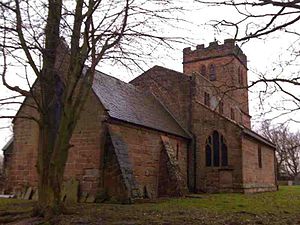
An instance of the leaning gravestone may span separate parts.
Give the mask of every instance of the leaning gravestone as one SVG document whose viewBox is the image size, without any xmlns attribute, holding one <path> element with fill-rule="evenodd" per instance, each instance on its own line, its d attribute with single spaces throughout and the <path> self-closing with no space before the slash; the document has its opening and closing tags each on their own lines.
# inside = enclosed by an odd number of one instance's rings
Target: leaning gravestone
<svg viewBox="0 0 300 225">
<path fill-rule="evenodd" d="M 89 194 L 86 200 L 87 203 L 94 203 L 96 198 L 95 199 L 95 195 L 91 194 Z"/>
<path fill-rule="evenodd" d="M 38 199 L 38 190 L 36 190 L 33 195 L 32 198 L 32 200 L 37 201 Z"/>
<path fill-rule="evenodd" d="M 32 190 L 33 192 L 32 187 L 31 187 L 27 188 L 27 189 L 24 195 L 24 199 L 26 200 L 30 200 L 31 198 L 32 192 Z"/>
<path fill-rule="evenodd" d="M 64 181 L 62 195 L 62 199 L 67 203 L 77 203 L 78 201 L 78 194 L 79 182 L 73 178 L 69 180 L 65 182 Z"/>
</svg>

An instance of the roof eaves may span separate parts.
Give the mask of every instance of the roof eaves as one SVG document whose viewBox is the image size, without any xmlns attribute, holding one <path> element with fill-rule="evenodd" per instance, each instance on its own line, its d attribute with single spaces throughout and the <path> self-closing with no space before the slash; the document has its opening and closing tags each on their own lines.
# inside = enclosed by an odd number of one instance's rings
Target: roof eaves
<svg viewBox="0 0 300 225">
<path fill-rule="evenodd" d="M 189 135 L 190 134 L 186 134 L 186 136 L 172 132 L 160 129 L 158 129 L 154 127 L 144 125 L 136 123 L 129 121 L 124 120 L 119 118 L 116 118 L 112 116 L 109 116 L 109 119 L 111 120 L 107 120 L 107 122 L 111 122 L 113 121 L 129 124 L 135 126 L 141 127 L 143 128 L 152 130 L 165 133 L 179 137 L 186 139 L 191 139 L 191 137 L 187 135 Z"/>
<path fill-rule="evenodd" d="M 178 125 L 187 136 L 185 137 L 189 137 L 187 138 L 192 139 L 192 134 L 188 131 L 182 127 L 178 121 L 173 115 L 165 106 L 156 96 L 152 94 L 152 95 L 159 103 L 173 119 Z"/>
<path fill-rule="evenodd" d="M 243 133 L 263 143 L 274 149 L 276 149 L 276 145 L 265 138 L 257 133 L 247 128 L 245 128 L 241 131 L 243 131 Z"/>
<path fill-rule="evenodd" d="M 6 143 L 2 149 L 2 151 L 6 151 L 13 142 L 14 138 L 12 136 L 7 143 Z"/>
</svg>

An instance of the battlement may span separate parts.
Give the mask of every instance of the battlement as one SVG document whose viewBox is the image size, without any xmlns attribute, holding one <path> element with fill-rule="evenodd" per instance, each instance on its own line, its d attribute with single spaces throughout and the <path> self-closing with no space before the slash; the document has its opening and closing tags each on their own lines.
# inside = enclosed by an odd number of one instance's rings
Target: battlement
<svg viewBox="0 0 300 225">
<path fill-rule="evenodd" d="M 183 64 L 212 58 L 223 57 L 233 55 L 238 58 L 245 67 L 247 67 L 247 58 L 245 54 L 243 52 L 238 45 L 235 44 L 235 40 L 233 39 L 226 39 L 223 44 L 220 45 L 216 42 L 211 42 L 207 48 L 204 44 L 198 45 L 197 45 L 195 50 L 193 50 L 189 47 L 183 49 Z"/>
</svg>

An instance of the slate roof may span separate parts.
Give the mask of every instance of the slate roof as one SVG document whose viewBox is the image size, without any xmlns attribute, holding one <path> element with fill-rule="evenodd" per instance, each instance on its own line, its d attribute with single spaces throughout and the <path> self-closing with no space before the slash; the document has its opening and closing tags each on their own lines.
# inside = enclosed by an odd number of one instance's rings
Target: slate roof
<svg viewBox="0 0 300 225">
<path fill-rule="evenodd" d="M 183 137 L 188 138 L 190 137 L 176 121 L 174 118 L 154 96 L 150 93 L 143 92 L 133 85 L 120 80 L 100 72 L 96 72 L 93 84 L 93 90 L 107 111 L 110 117 L 116 119 L 150 128 Z"/>
<path fill-rule="evenodd" d="M 129 83 L 135 84 L 135 82 L 143 81 L 144 79 L 144 77 L 155 76 L 156 74 L 163 75 L 167 77 L 176 76 L 178 79 L 179 80 L 183 82 L 189 82 L 191 78 L 191 77 L 184 74 L 185 73 L 180 72 L 167 68 L 161 66 L 155 65 L 155 66 L 151 68 L 142 74 L 130 81 Z"/>
</svg>

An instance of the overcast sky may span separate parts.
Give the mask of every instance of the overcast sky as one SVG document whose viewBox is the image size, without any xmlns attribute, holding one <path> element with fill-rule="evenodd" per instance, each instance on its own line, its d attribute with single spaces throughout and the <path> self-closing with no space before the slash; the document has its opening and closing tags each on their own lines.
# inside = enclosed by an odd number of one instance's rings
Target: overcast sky
<svg viewBox="0 0 300 225">
<path fill-rule="evenodd" d="M 184 5 L 187 10 L 184 14 L 178 16 L 192 23 L 186 23 L 178 24 L 178 28 L 168 29 L 165 30 L 169 35 L 186 37 L 196 44 L 205 44 L 206 46 L 211 42 L 216 40 L 222 43 L 224 39 L 232 37 L 228 34 L 222 33 L 217 33 L 211 26 L 207 25 L 211 20 L 217 20 L 224 19 L 233 21 L 239 17 L 234 11 L 227 8 L 219 7 L 203 7 L 198 4 L 192 4 L 193 1 L 186 0 Z M 242 46 L 242 49 L 248 57 L 248 68 L 249 66 L 248 78 L 250 81 L 257 78 L 256 73 L 270 74 L 279 72 L 277 63 L 291 57 L 285 52 L 294 41 L 294 37 L 276 35 L 266 40 L 253 40 Z M 155 53 L 155 58 L 144 67 L 144 71 L 155 65 L 159 65 L 182 72 L 182 49 L 188 44 L 175 44 L 174 49 L 162 50 L 162 49 Z M 123 68 L 101 64 L 100 69 L 104 72 L 125 81 L 128 81 L 139 75 L 141 71 L 128 72 Z M 257 125 L 263 118 L 258 116 L 262 111 L 259 106 L 257 96 L 264 86 L 256 86 L 250 90 L 249 100 L 250 98 L 250 114 L 253 115 L 253 122 Z M 12 135 L 11 128 L 1 129 L 0 130 L 0 150 Z M 268 111 L 268 104 L 273 105 L 282 102 L 281 95 L 273 95 L 265 104 Z M 284 121 L 291 117 L 300 121 L 300 112 L 278 118 L 275 122 L 279 122 Z M 0 83 L 0 98 L 11 96 L 13 94 L 8 91 Z M 12 115 L 16 113 L 16 108 L 12 111 L 7 111 L 2 107 L 0 110 L 0 115 L 8 114 Z M 12 82 L 24 82 L 16 73 L 9 81 Z M 0 120 L 0 128 L 2 128 L 10 125 L 10 120 Z M 299 130 L 299 124 L 294 123 L 290 125 L 293 130 Z M 270 118 L 276 116 L 277 112 L 272 112 L 265 116 Z M 284 72 L 288 74 L 293 69 L 286 69 Z M 190 47 L 195 48 L 195 46 Z"/>
</svg>

